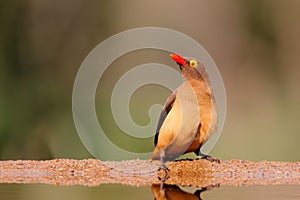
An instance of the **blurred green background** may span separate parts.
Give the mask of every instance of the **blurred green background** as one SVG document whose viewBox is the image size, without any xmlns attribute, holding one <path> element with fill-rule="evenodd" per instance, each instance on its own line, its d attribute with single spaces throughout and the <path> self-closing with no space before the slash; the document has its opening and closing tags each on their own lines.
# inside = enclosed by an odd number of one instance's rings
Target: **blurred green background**
<svg viewBox="0 0 300 200">
<path fill-rule="evenodd" d="M 95 1 L 73 0 L 44 0 L 34 1 L 0 0 L 0 159 L 47 159 L 60 157 L 81 159 L 91 157 L 80 141 L 73 122 L 72 109 L 72 89 L 76 74 L 83 60 L 92 49 L 102 41 L 119 32 L 138 27 L 153 26 L 174 29 L 190 36 L 204 46 L 216 63 L 223 77 L 227 94 L 227 116 L 222 135 L 211 154 L 221 159 L 280 160 L 285 161 L 299 161 L 299 146 L 300 93 L 299 88 L 300 68 L 300 43 L 298 39 L 300 35 L 300 1 L 295 0 L 243 1 L 234 0 L 214 1 L 200 1 L 196 0 L 184 1 L 175 0 L 151 1 L 131 0 L 127 1 L 107 0 Z M 131 53 L 116 61 L 112 67 L 100 81 L 101 90 L 97 96 L 97 110 L 103 119 L 109 118 L 109 108 L 102 103 L 109 98 L 110 91 L 118 77 L 136 64 L 160 61 L 176 67 L 169 59 L 167 52 L 146 50 Z M 155 86 L 138 90 L 130 106 L 134 120 L 140 124 L 145 124 L 148 119 L 147 109 L 150 102 L 163 104 L 168 94 L 166 89 Z M 105 126 L 112 134 L 117 130 L 112 121 L 106 121 Z M 145 99 L 143 92 L 147 91 L 149 98 Z"/>
</svg>

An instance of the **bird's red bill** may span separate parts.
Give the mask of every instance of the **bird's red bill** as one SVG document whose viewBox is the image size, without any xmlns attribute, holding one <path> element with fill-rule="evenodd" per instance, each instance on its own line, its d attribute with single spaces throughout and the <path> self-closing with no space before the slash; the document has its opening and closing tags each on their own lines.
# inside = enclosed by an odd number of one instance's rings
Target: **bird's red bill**
<svg viewBox="0 0 300 200">
<path fill-rule="evenodd" d="M 170 54 L 171 58 L 177 63 L 184 66 L 187 64 L 186 60 L 181 56 L 177 54 Z"/>
</svg>

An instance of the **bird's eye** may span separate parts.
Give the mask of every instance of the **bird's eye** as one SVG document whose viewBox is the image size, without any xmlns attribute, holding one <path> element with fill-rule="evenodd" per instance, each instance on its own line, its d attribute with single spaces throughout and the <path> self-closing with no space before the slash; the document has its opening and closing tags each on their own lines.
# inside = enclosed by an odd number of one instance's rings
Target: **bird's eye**
<svg viewBox="0 0 300 200">
<path fill-rule="evenodd" d="M 191 67 L 196 67 L 197 65 L 197 61 L 195 60 L 191 60 L 190 59 L 189 64 Z"/>
</svg>

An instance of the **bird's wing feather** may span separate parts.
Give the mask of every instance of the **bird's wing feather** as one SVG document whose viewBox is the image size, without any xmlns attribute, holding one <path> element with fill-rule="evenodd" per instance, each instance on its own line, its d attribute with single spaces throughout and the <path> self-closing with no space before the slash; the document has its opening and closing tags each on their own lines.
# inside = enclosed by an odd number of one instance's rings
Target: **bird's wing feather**
<svg viewBox="0 0 300 200">
<path fill-rule="evenodd" d="M 158 140 L 158 136 L 162 125 L 167 116 L 171 109 L 176 98 L 176 91 L 174 91 L 167 99 L 165 104 L 164 105 L 163 109 L 160 115 L 157 127 L 155 136 L 154 141 L 155 147 L 157 144 Z"/>
</svg>

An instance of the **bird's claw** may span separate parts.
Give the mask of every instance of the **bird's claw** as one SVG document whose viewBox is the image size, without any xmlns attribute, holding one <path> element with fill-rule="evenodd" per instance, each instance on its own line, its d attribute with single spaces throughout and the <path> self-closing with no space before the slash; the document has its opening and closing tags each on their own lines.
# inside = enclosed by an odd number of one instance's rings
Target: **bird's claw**
<svg viewBox="0 0 300 200">
<path fill-rule="evenodd" d="M 201 158 L 207 160 L 211 162 L 215 162 L 219 164 L 220 164 L 220 159 L 215 158 L 208 155 L 206 155 L 203 157 Z"/>
<path fill-rule="evenodd" d="M 164 170 L 166 173 L 170 171 L 165 164 L 161 164 L 158 169 L 157 171 Z"/>
<path fill-rule="evenodd" d="M 158 177 L 158 178 L 162 184 L 169 178 L 169 171 L 170 171 L 165 164 L 161 164 L 158 169 L 159 173 L 161 171 L 162 169 L 164 173 L 163 174 L 160 173 L 158 174 L 162 174 L 160 175 Z"/>
</svg>

